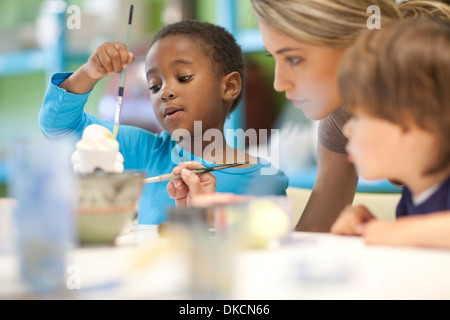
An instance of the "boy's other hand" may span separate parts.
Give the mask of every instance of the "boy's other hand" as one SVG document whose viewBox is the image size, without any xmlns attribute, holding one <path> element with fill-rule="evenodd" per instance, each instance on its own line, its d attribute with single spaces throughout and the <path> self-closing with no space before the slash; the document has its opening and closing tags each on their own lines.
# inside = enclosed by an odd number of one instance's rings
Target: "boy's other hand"
<svg viewBox="0 0 450 320">
<path fill-rule="evenodd" d="M 181 175 L 181 178 L 171 180 L 167 185 L 167 189 L 170 197 L 176 201 L 176 206 L 188 206 L 193 200 L 193 198 L 201 194 L 214 193 L 216 188 L 216 179 L 214 175 L 210 173 L 203 173 L 198 175 L 190 171 L 194 169 L 201 169 L 205 167 L 197 162 L 183 162 L 173 169 L 172 173 Z"/>
</svg>

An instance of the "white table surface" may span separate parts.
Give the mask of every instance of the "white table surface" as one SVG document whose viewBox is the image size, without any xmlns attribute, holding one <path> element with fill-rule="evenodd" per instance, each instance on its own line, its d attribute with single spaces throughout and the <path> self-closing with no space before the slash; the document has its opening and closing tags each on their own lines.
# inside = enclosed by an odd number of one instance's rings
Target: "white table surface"
<svg viewBox="0 0 450 320">
<path fill-rule="evenodd" d="M 227 299 L 395 299 L 450 299 L 450 251 L 444 250 L 365 245 L 361 238 L 319 233 L 303 233 L 295 232 L 287 243 L 275 245 L 265 249 L 252 249 L 238 250 L 231 261 L 233 270 L 230 277 L 230 291 L 220 298 Z M 67 266 L 75 266 L 81 288 L 68 289 L 49 298 L 90 299 L 190 299 L 190 261 L 185 251 L 167 247 L 167 240 L 158 238 L 156 226 L 134 226 L 132 232 L 119 236 L 114 246 L 77 247 L 69 252 Z M 17 256 L 4 252 L 0 256 L 0 299 L 42 298 L 30 292 L 20 279 Z"/>
</svg>

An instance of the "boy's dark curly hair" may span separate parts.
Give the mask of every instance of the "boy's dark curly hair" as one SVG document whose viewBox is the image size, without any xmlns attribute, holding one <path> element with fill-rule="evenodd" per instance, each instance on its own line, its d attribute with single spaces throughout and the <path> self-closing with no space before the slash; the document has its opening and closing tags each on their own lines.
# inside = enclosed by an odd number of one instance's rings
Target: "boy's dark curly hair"
<svg viewBox="0 0 450 320">
<path fill-rule="evenodd" d="M 240 47 L 233 36 L 225 28 L 206 22 L 202 22 L 194 20 L 185 20 L 166 26 L 157 33 L 151 41 L 150 48 L 158 41 L 170 35 L 186 35 L 200 41 L 206 56 L 211 58 L 216 72 L 219 77 L 235 71 L 239 73 L 242 79 L 242 83 L 244 83 L 245 77 L 245 65 L 243 53 Z M 241 87 L 240 95 L 234 100 L 229 112 L 234 111 L 242 97 L 243 91 Z"/>
</svg>

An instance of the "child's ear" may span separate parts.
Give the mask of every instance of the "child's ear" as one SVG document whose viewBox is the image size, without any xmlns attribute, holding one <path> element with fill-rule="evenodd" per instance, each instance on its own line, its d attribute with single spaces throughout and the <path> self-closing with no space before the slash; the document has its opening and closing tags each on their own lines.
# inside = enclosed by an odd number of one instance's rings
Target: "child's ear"
<svg viewBox="0 0 450 320">
<path fill-rule="evenodd" d="M 231 102 L 235 100 L 239 95 L 241 91 L 242 85 L 242 79 L 239 73 L 235 71 L 230 73 L 223 77 L 223 89 L 222 94 L 223 100 L 227 102 Z"/>
</svg>

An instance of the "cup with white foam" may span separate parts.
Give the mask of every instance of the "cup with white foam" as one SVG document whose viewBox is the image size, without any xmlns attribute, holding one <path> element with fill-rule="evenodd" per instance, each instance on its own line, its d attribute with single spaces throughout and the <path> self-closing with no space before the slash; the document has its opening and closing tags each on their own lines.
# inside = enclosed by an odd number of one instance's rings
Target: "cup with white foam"
<svg viewBox="0 0 450 320">
<path fill-rule="evenodd" d="M 88 173 L 100 170 L 107 172 L 123 172 L 123 157 L 119 151 L 119 143 L 114 138 L 109 130 L 102 126 L 95 124 L 86 127 L 81 140 L 77 143 L 76 147 L 77 149 L 72 156 L 72 163 L 74 167 L 74 171 L 80 173 Z"/>
</svg>

